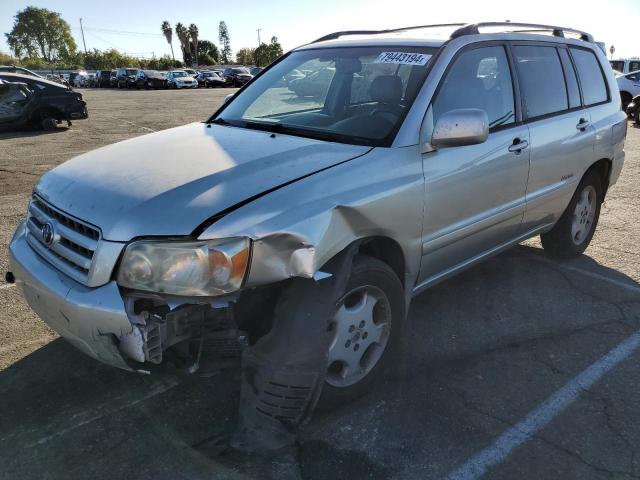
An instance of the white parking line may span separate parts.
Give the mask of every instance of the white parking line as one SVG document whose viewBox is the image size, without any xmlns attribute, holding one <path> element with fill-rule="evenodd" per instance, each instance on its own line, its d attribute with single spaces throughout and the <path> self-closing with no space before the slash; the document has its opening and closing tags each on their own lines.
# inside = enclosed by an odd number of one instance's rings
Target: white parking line
<svg viewBox="0 0 640 480">
<path fill-rule="evenodd" d="M 546 400 L 519 422 L 500 436 L 493 444 L 475 455 L 453 471 L 446 477 L 450 480 L 469 480 L 481 478 L 489 469 L 506 459 L 514 449 L 523 444 L 565 410 L 571 403 L 575 401 L 582 391 L 590 388 L 607 373 L 631 355 L 640 345 L 640 331 L 637 331 L 581 373 Z"/>
</svg>

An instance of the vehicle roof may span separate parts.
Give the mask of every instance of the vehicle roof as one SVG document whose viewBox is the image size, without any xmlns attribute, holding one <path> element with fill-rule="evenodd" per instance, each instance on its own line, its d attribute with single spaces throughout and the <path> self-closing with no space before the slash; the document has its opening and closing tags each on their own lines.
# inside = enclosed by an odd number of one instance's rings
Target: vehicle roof
<svg viewBox="0 0 640 480">
<path fill-rule="evenodd" d="M 67 87 L 61 84 L 47 79 L 42 77 L 36 77 L 29 75 L 17 73 L 9 72 L 0 72 L 0 76 L 4 77 L 6 81 L 8 77 L 14 79 L 9 81 L 13 81 L 25 83 L 36 81 L 39 83 L 44 84 L 58 88 L 68 89 Z"/>
<path fill-rule="evenodd" d="M 310 49 L 365 46 L 402 46 L 439 48 L 451 40 L 452 28 L 445 28 L 439 29 L 425 28 L 424 30 L 414 29 L 396 32 L 367 34 L 349 34 L 328 40 L 321 40 L 300 46 L 294 50 L 306 50 Z M 507 40 L 540 41 L 559 43 L 568 43 L 585 46 L 593 46 L 598 47 L 597 43 L 588 42 L 572 36 L 561 37 L 552 35 L 548 32 L 534 32 L 494 31 L 464 35 L 455 37 L 465 39 L 468 43 L 491 40 Z"/>
</svg>

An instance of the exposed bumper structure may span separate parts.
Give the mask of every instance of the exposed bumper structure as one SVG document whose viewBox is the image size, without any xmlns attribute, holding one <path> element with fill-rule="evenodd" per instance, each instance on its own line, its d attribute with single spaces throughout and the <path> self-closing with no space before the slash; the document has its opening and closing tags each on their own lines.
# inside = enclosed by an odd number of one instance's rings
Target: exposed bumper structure
<svg viewBox="0 0 640 480">
<path fill-rule="evenodd" d="M 103 362 L 122 369 L 133 370 L 125 360 L 117 345 L 117 339 L 132 332 L 133 328 L 128 318 L 121 295 L 115 282 L 111 282 L 98 288 L 88 288 L 76 282 L 58 271 L 33 251 L 26 241 L 24 222 L 17 229 L 9 248 L 10 264 L 18 284 L 31 308 L 50 326 L 68 341 L 88 355 Z"/>
</svg>

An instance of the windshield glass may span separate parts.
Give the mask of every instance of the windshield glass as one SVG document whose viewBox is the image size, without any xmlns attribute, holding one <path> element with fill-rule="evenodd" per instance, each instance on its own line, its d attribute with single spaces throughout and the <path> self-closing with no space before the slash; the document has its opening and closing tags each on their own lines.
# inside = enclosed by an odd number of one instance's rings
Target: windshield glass
<svg viewBox="0 0 640 480">
<path fill-rule="evenodd" d="M 126 74 L 129 75 L 135 75 L 137 73 L 137 69 L 126 69 Z"/>
<path fill-rule="evenodd" d="M 424 80 L 429 62 L 436 49 L 420 47 L 371 47 L 339 48 L 305 50 L 294 52 L 257 78 L 214 119 L 216 123 L 240 127 L 278 131 L 284 133 L 346 143 L 384 146 L 390 143 Z"/>
<path fill-rule="evenodd" d="M 240 74 L 250 74 L 248 70 L 243 68 L 234 68 L 232 69 L 231 69 L 233 73 Z"/>
<path fill-rule="evenodd" d="M 174 72 L 172 73 L 173 77 L 185 77 L 187 76 L 186 72 L 178 71 L 180 72 Z"/>
</svg>

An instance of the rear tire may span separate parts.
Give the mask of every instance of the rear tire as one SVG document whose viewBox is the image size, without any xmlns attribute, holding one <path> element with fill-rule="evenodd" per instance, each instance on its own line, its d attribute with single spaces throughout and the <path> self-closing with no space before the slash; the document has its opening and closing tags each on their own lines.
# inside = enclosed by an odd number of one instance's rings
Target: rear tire
<svg viewBox="0 0 640 480">
<path fill-rule="evenodd" d="M 51 131 L 57 129 L 57 122 L 54 118 L 50 117 L 47 117 L 42 119 L 40 123 L 41 127 L 44 131 Z"/>
<path fill-rule="evenodd" d="M 576 190 L 568 206 L 556 224 L 549 232 L 541 234 L 541 242 L 546 253 L 553 257 L 560 258 L 570 258 L 582 254 L 588 246 L 595 232 L 599 218 L 603 198 L 602 181 L 600 176 L 593 171 L 589 171 L 585 175 Z"/>
<path fill-rule="evenodd" d="M 625 112 L 627 107 L 632 100 L 632 97 L 630 93 L 626 92 L 621 92 L 620 94 L 622 107 L 622 111 Z"/>
<path fill-rule="evenodd" d="M 338 302 L 332 328 L 336 335 L 330 344 L 326 378 L 318 405 L 322 409 L 333 409 L 354 400 L 368 392 L 372 387 L 386 375 L 392 365 L 398 365 L 397 358 L 402 352 L 404 346 L 405 314 L 404 293 L 402 285 L 396 274 L 386 263 L 366 255 L 358 255 L 354 258 L 352 269 L 345 293 Z M 342 357 L 353 359 L 352 363 L 341 361 Z"/>
</svg>

